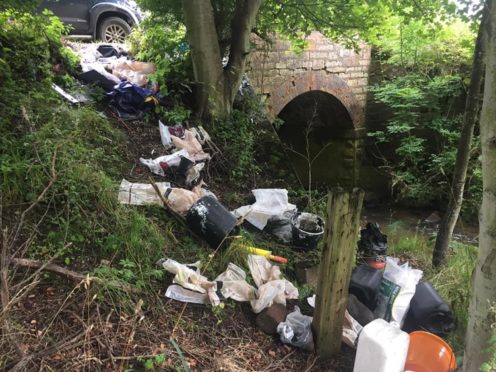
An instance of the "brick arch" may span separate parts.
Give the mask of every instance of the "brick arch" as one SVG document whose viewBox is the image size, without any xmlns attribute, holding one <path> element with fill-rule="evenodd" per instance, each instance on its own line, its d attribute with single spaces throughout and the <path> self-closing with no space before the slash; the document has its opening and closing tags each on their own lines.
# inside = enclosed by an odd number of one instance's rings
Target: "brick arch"
<svg viewBox="0 0 496 372">
<path fill-rule="evenodd" d="M 353 123 L 355 129 L 363 127 L 364 121 L 364 110 L 357 100 L 353 92 L 346 82 L 338 76 L 322 71 L 308 71 L 308 72 L 297 74 L 286 81 L 271 92 L 267 100 L 267 106 L 271 117 L 275 119 L 287 104 L 300 95 L 312 91 L 323 91 L 335 97 L 341 102 L 348 112 Z"/>
</svg>

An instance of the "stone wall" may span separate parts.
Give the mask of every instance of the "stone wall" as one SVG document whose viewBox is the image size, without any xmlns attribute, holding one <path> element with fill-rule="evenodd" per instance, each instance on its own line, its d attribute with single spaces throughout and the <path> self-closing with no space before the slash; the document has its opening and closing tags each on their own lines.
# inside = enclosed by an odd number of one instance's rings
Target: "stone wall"
<svg viewBox="0 0 496 372">
<path fill-rule="evenodd" d="M 308 47 L 300 54 L 296 54 L 291 51 L 289 42 L 278 39 L 270 47 L 259 41 L 255 42 L 260 48 L 251 54 L 248 64 L 247 74 L 257 93 L 266 98 L 267 108 L 274 119 L 288 102 L 303 93 L 312 90 L 321 90 L 333 95 L 343 103 L 349 112 L 357 128 L 363 127 L 370 61 L 370 47 L 362 44 L 358 53 L 342 46 L 332 43 L 317 31 L 307 37 Z"/>
</svg>

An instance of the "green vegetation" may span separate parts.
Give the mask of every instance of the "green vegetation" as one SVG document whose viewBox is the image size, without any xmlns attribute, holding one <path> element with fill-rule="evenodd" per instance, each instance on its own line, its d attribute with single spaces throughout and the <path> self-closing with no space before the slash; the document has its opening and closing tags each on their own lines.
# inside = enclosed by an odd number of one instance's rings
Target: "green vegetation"
<svg viewBox="0 0 496 372">
<path fill-rule="evenodd" d="M 385 126 L 369 134 L 375 143 L 376 150 L 372 150 L 381 160 L 377 165 L 392 178 L 392 187 L 397 200 L 409 205 L 417 206 L 446 204 L 449 193 L 463 113 L 465 94 L 474 42 L 474 35 L 468 24 L 461 21 L 437 24 L 427 24 L 422 21 L 405 22 L 402 18 L 393 17 L 389 21 L 393 27 L 388 28 L 389 33 L 377 41 L 378 49 L 376 56 L 382 62 L 384 79 L 371 88 L 375 100 L 386 106 L 390 114 Z M 475 220 L 482 193 L 482 184 L 477 135 L 473 145 L 465 194 L 467 202 L 463 206 L 464 216 Z"/>
</svg>

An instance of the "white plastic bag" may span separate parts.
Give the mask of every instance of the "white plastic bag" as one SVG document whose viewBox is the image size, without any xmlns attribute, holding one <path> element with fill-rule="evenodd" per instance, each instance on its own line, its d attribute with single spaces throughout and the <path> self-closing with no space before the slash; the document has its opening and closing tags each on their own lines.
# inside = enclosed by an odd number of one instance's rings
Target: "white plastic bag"
<svg viewBox="0 0 496 372">
<path fill-rule="evenodd" d="M 189 158 L 189 153 L 185 150 L 181 150 L 169 155 L 161 156 L 157 158 L 153 159 L 147 159 L 141 158 L 139 159 L 141 163 L 149 168 L 151 172 L 158 175 L 165 176 L 164 168 L 159 163 L 165 163 L 169 167 L 175 166 L 179 166 L 182 157 Z"/>
<path fill-rule="evenodd" d="M 159 129 L 160 133 L 161 141 L 164 147 L 167 149 L 171 148 L 173 144 L 170 136 L 170 133 L 167 126 L 165 125 L 159 120 Z"/>
<path fill-rule="evenodd" d="M 243 217 L 254 226 L 261 230 L 263 230 L 269 219 L 273 216 L 282 214 L 287 211 L 296 210 L 296 206 L 292 204 L 288 203 L 287 189 L 256 189 L 251 190 L 257 201 L 252 205 L 244 206 L 232 211 L 236 217 Z"/>
<path fill-rule="evenodd" d="M 407 262 L 400 266 L 398 258 L 387 257 L 386 266 L 384 273 L 378 298 L 378 304 L 374 312 L 375 315 L 388 321 L 392 321 L 396 322 L 402 326 L 404 321 L 405 316 L 408 311 L 412 297 L 414 296 L 417 284 L 422 277 L 423 273 L 421 270 L 411 268 Z"/>
<path fill-rule="evenodd" d="M 163 206 L 162 200 L 155 190 L 153 186 L 150 184 L 132 183 L 124 179 L 123 179 L 120 184 L 118 196 L 118 200 L 121 204 L 140 205 L 151 204 L 155 204 Z M 162 196 L 165 194 L 166 189 L 170 187 L 170 183 L 166 182 L 158 182 L 156 184 Z"/>
<path fill-rule="evenodd" d="M 280 336 L 282 342 L 309 351 L 314 351 L 314 342 L 311 327 L 312 317 L 301 314 L 300 309 L 295 305 L 295 310 L 289 314 L 287 316 L 285 321 L 280 323 L 277 327 L 277 331 Z"/>
</svg>

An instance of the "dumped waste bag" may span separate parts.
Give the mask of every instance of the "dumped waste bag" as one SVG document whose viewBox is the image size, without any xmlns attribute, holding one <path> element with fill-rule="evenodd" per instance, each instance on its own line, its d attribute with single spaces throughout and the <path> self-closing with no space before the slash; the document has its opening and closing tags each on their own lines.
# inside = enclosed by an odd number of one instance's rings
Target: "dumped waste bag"
<svg viewBox="0 0 496 372">
<path fill-rule="evenodd" d="M 418 330 L 423 330 L 441 336 L 445 336 L 455 328 L 454 317 L 449 305 L 442 299 L 429 282 L 422 282 L 417 285 L 415 293 L 410 303 L 410 307 L 404 323 L 403 330 L 409 333 Z"/>
<path fill-rule="evenodd" d="M 311 328 L 312 321 L 312 317 L 308 316 L 302 314 L 298 306 L 295 306 L 295 310 L 287 315 L 285 322 L 280 323 L 277 327 L 277 331 L 280 336 L 282 342 L 302 349 L 308 351 L 314 351 L 314 345 L 313 336 Z"/>
<path fill-rule="evenodd" d="M 409 335 L 401 330 L 397 324 L 393 323 L 389 323 L 382 319 L 376 319 L 364 327 L 359 337 L 357 350 L 353 372 L 403 372 L 408 351 L 409 343 Z"/>
<path fill-rule="evenodd" d="M 360 231 L 361 238 L 358 242 L 358 255 L 369 264 L 377 268 L 383 268 L 388 247 L 387 236 L 381 232 L 378 223 L 367 223 L 366 228 Z"/>
<path fill-rule="evenodd" d="M 357 299 L 373 312 L 377 305 L 377 300 L 383 276 L 382 272 L 367 265 L 363 264 L 355 268 L 351 276 L 349 288 L 349 293 L 357 297 Z"/>
<path fill-rule="evenodd" d="M 324 222 L 322 218 L 314 214 L 303 212 L 297 212 L 291 219 L 293 244 L 297 247 L 303 250 L 312 250 L 316 248 L 324 233 Z"/>
<path fill-rule="evenodd" d="M 347 310 L 352 317 L 362 326 L 364 326 L 376 319 L 376 318 L 371 310 L 361 302 L 359 301 L 357 297 L 352 294 L 351 293 L 348 297 Z"/>
<path fill-rule="evenodd" d="M 399 264 L 399 260 L 396 258 L 387 257 L 386 266 L 381 283 L 381 287 L 379 293 L 379 298 L 377 306 L 374 312 L 375 315 L 388 321 L 394 321 L 402 326 L 406 315 L 409 309 L 411 300 L 415 293 L 416 287 L 423 274 L 421 270 L 411 268 L 407 262 L 403 264 Z"/>
<path fill-rule="evenodd" d="M 229 239 L 224 239 L 229 235 L 238 233 L 237 220 L 218 200 L 211 196 L 205 196 L 198 200 L 189 210 L 186 217 L 186 223 L 194 232 L 206 240 L 207 243 L 213 248 L 219 247 L 224 240 L 227 246 L 230 242 Z"/>
<path fill-rule="evenodd" d="M 118 200 L 121 204 L 137 205 L 154 204 L 163 206 L 163 202 L 161 198 L 157 193 L 154 187 L 150 184 L 132 183 L 124 179 L 123 179 L 119 187 Z M 167 182 L 159 182 L 155 184 L 163 197 L 166 191 L 171 185 Z"/>
<path fill-rule="evenodd" d="M 151 92 L 135 85 L 127 81 L 123 81 L 113 89 L 114 90 L 107 94 L 111 99 L 110 106 L 112 110 L 121 118 L 124 120 L 136 120 L 144 117 L 145 100 L 147 96 L 151 95 Z"/>
</svg>

